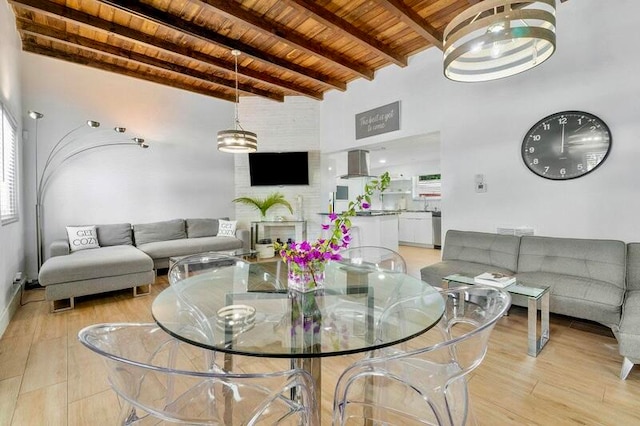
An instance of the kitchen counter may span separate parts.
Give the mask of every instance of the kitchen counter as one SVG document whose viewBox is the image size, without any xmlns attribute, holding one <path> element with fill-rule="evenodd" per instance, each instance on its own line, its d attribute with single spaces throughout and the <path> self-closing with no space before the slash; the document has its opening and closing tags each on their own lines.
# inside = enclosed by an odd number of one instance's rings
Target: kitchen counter
<svg viewBox="0 0 640 426">
<path fill-rule="evenodd" d="M 351 233 L 353 247 L 360 246 L 374 246 L 385 247 L 395 251 L 398 251 L 398 212 L 380 211 L 372 211 L 371 214 L 359 215 L 349 218 L 352 224 Z M 328 213 L 319 213 L 323 218 L 323 224 L 329 224 Z"/>
<path fill-rule="evenodd" d="M 373 211 L 366 211 L 356 212 L 356 216 L 380 216 L 397 215 L 401 212 L 399 211 L 387 211 L 375 210 Z M 329 215 L 329 213 L 318 213 L 321 215 Z M 340 214 L 342 213 L 337 213 Z"/>
<path fill-rule="evenodd" d="M 404 210 L 382 210 L 372 211 L 377 213 L 379 212 L 382 214 L 391 214 L 412 213 L 431 213 L 432 217 L 441 217 L 441 211 L 425 210 L 411 209 L 408 209 Z"/>
</svg>

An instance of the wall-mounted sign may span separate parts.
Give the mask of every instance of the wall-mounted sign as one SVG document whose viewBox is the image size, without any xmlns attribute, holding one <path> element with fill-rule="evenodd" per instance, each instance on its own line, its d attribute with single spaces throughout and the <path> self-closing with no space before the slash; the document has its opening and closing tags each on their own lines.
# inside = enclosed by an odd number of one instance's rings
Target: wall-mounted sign
<svg viewBox="0 0 640 426">
<path fill-rule="evenodd" d="M 360 139 L 376 135 L 398 130 L 400 129 L 400 100 L 396 102 L 376 108 L 371 110 L 356 114 L 355 119 L 356 135 L 356 139 Z"/>
</svg>

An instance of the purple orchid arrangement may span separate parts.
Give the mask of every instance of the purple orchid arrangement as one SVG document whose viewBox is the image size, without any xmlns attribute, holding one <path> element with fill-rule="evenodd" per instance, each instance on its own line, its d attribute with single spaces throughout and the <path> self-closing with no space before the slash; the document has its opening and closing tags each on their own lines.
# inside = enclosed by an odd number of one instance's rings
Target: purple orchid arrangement
<svg viewBox="0 0 640 426">
<path fill-rule="evenodd" d="M 324 267 L 327 261 L 342 259 L 338 251 L 349 247 L 351 240 L 350 232 L 351 222 L 350 217 L 355 216 L 357 211 L 369 209 L 371 205 L 371 197 L 374 191 L 384 191 L 390 183 L 390 173 L 386 172 L 377 179 L 373 179 L 365 185 L 364 193 L 358 196 L 355 201 L 349 202 L 347 210 L 339 214 L 334 212 L 329 215 L 329 223 L 322 225 L 323 230 L 332 232 L 328 238 L 321 238 L 313 242 L 306 241 L 278 244 L 274 246 L 279 252 L 283 261 L 289 264 L 289 274 L 300 273 L 308 270 L 314 282 L 324 273 Z"/>
</svg>

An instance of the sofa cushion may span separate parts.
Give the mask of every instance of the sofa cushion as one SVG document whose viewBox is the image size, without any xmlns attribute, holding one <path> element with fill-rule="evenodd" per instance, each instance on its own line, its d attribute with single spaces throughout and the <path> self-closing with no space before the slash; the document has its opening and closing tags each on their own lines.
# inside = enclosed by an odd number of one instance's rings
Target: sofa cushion
<svg viewBox="0 0 640 426">
<path fill-rule="evenodd" d="M 446 234 L 445 239 L 445 243 L 442 255 L 442 260 L 456 260 L 476 263 L 486 265 L 481 272 L 487 272 L 487 266 L 497 267 L 496 272 L 504 272 L 499 269 L 509 272 L 515 272 L 517 267 L 519 244 L 520 246 L 520 238 L 515 236 L 476 232 L 465 231 L 449 230 Z"/>
<path fill-rule="evenodd" d="M 96 225 L 98 240 L 101 247 L 121 245 L 133 245 L 131 223 L 123 223 L 119 224 Z"/>
<path fill-rule="evenodd" d="M 610 326 L 617 326 L 620 320 L 621 310 L 625 294 L 625 290 L 609 282 L 586 278 L 578 276 L 543 272 L 516 273 L 517 282 L 534 286 L 541 283 L 550 287 L 550 311 L 556 313 L 594 321 Z"/>
<path fill-rule="evenodd" d="M 237 249 L 242 247 L 243 243 L 240 239 L 233 237 L 226 237 L 216 236 L 214 237 L 188 238 L 182 239 L 148 243 L 136 246 L 141 250 L 150 256 L 154 259 L 161 259 L 176 256 L 181 256 L 209 251 L 220 251 Z"/>
<path fill-rule="evenodd" d="M 43 264 L 39 274 L 39 281 L 43 286 L 54 284 L 105 277 L 116 276 L 135 273 L 146 272 L 153 270 L 153 262 L 151 258 L 141 251 L 132 246 L 119 245 L 89 250 L 83 250 L 64 256 L 58 256 L 50 258 Z"/>
<path fill-rule="evenodd" d="M 627 246 L 627 265 L 626 284 L 628 290 L 640 290 L 640 243 L 629 243 Z"/>
<path fill-rule="evenodd" d="M 72 252 L 88 249 L 100 248 L 97 237 L 96 226 L 90 225 L 92 226 L 70 226 L 66 227 L 71 252 Z"/>
<path fill-rule="evenodd" d="M 587 279 L 583 282 L 599 281 L 612 284 L 621 289 L 625 290 L 626 258 L 626 246 L 622 241 L 525 236 L 521 240 L 518 268 L 518 275 L 524 272 L 544 272 L 577 277 Z"/>
<path fill-rule="evenodd" d="M 218 224 L 218 219 L 199 219 L 186 219 L 186 230 L 188 238 L 194 238 L 216 236 L 218 232 L 219 222 Z"/>
<path fill-rule="evenodd" d="M 485 264 L 479 263 L 456 260 L 447 260 L 425 267 L 421 269 L 421 279 L 425 282 L 433 286 L 441 286 L 442 279 L 448 275 L 457 274 L 473 277 L 485 272 L 498 272 L 508 274 L 513 274 L 513 272 L 507 269 L 494 266 L 489 266 Z"/>
<path fill-rule="evenodd" d="M 183 219 L 176 219 L 174 220 L 142 224 L 134 224 L 133 226 L 135 246 L 148 243 L 186 238 L 185 223 Z"/>
</svg>

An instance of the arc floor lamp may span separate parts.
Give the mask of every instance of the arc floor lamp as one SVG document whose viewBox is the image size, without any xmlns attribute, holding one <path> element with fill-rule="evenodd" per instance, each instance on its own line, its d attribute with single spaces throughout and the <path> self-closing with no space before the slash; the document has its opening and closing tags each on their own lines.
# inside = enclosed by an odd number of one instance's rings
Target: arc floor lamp
<svg viewBox="0 0 640 426">
<path fill-rule="evenodd" d="M 42 228 L 42 208 L 46 189 L 52 177 L 60 168 L 64 164 L 81 154 L 100 148 L 116 146 L 131 146 L 143 148 L 148 148 L 149 144 L 142 138 L 136 137 L 129 139 L 123 136 L 127 128 L 114 126 L 112 134 L 109 130 L 99 135 L 93 132 L 89 134 L 82 132 L 88 129 L 98 129 L 101 122 L 90 120 L 64 134 L 56 143 L 49 153 L 41 172 L 39 174 L 38 161 L 38 121 L 44 117 L 42 113 L 32 110 L 28 112 L 29 117 L 36 121 L 35 128 L 35 198 L 36 244 L 38 272 L 44 261 L 43 235 Z"/>
</svg>

